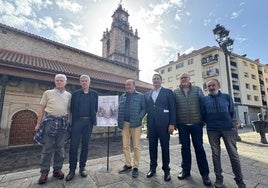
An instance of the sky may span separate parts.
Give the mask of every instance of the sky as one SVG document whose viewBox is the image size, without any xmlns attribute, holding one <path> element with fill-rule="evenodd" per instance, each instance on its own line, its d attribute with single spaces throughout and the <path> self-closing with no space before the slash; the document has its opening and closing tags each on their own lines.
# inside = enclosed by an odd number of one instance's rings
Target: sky
<svg viewBox="0 0 268 188">
<path fill-rule="evenodd" d="M 106 28 L 110 29 L 112 21 L 112 15 L 117 8 L 120 2 L 129 14 L 129 22 L 133 29 L 137 29 L 139 37 L 139 50 L 138 54 L 140 65 L 140 80 L 151 83 L 151 79 L 155 69 L 167 64 L 171 61 L 177 61 L 177 54 L 189 53 L 195 50 L 208 46 L 218 46 L 212 31 L 218 23 L 222 25 L 227 29 L 230 30 L 229 37 L 234 39 L 233 52 L 240 55 L 247 54 L 247 57 L 253 60 L 259 59 L 261 64 L 268 64 L 268 25 L 267 21 L 268 15 L 268 0 L 192 0 L 0 0 L 0 22 L 2 23 L 33 34 L 97 55 L 102 56 L 102 44 L 100 40 Z"/>
</svg>

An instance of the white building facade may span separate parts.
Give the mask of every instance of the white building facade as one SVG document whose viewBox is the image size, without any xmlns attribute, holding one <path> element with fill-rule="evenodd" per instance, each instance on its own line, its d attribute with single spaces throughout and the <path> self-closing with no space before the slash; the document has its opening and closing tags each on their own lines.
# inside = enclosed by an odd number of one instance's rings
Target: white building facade
<svg viewBox="0 0 268 188">
<path fill-rule="evenodd" d="M 259 60 L 252 60 L 246 57 L 246 55 L 238 55 L 233 53 L 228 57 L 229 71 L 227 71 L 226 65 L 225 56 L 221 48 L 215 46 L 211 47 L 207 46 L 205 47 L 191 52 L 191 53 L 182 55 L 178 54 L 178 59 L 170 62 L 168 64 L 158 68 L 155 71 L 162 75 L 163 81 L 163 86 L 172 90 L 176 89 L 180 83 L 179 79 L 181 74 L 186 73 L 190 75 L 192 84 L 198 86 L 203 89 L 204 93 L 208 94 L 207 83 L 208 81 L 214 78 L 218 79 L 221 84 L 221 91 L 232 95 L 236 108 L 236 120 L 241 122 L 246 125 L 250 125 L 251 121 L 257 120 L 257 113 L 260 112 L 267 116 L 268 85 L 268 66 L 260 63 Z M 231 87 L 228 87 L 229 83 Z M 226 73 L 229 72 L 229 75 Z"/>
</svg>

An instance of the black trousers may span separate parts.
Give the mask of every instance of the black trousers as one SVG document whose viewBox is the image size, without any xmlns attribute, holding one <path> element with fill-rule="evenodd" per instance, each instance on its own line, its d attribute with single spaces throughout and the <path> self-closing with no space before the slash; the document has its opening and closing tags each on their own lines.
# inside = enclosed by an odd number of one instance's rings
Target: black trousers
<svg viewBox="0 0 268 188">
<path fill-rule="evenodd" d="M 151 170 L 155 170 L 157 166 L 157 161 L 158 155 L 157 157 L 158 151 L 158 140 L 159 138 L 162 152 L 162 168 L 164 172 L 169 172 L 170 170 L 169 164 L 170 162 L 170 156 L 169 147 L 170 135 L 168 132 L 168 125 L 157 125 L 154 123 L 148 127 L 149 148 L 150 158 L 150 168 Z"/>
</svg>

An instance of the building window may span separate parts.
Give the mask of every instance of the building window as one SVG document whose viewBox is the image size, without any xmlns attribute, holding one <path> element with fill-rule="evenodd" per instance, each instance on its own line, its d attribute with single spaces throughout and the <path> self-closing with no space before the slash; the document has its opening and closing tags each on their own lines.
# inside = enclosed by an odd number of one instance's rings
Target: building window
<svg viewBox="0 0 268 188">
<path fill-rule="evenodd" d="M 250 64 L 251 69 L 255 69 L 255 65 L 254 64 Z"/>
<path fill-rule="evenodd" d="M 164 69 L 160 71 L 160 74 L 164 74 L 165 73 L 165 69 Z"/>
<path fill-rule="evenodd" d="M 247 62 L 244 61 L 243 63 L 245 67 L 246 66 L 247 68 L 247 65 L 248 67 Z"/>
<path fill-rule="evenodd" d="M 184 67 L 184 63 L 180 63 L 176 65 L 176 69 L 178 69 Z"/>
<path fill-rule="evenodd" d="M 251 78 L 255 80 L 256 80 L 256 75 L 252 74 L 251 73 Z"/>
<path fill-rule="evenodd" d="M 251 100 L 251 95 L 247 95 L 247 100 Z"/>
<path fill-rule="evenodd" d="M 244 72 L 244 77 L 249 78 L 249 74 L 246 72 Z"/>
<path fill-rule="evenodd" d="M 189 59 L 188 61 L 188 65 L 194 64 L 193 63 L 193 59 Z"/>
<path fill-rule="evenodd" d="M 168 77 L 168 82 L 172 82 L 173 81 L 173 77 Z"/>
<path fill-rule="evenodd" d="M 250 89 L 250 84 L 246 83 L 246 85 L 245 83 L 246 89 Z"/>
<path fill-rule="evenodd" d="M 254 96 L 254 101 L 259 101 L 259 97 L 258 96 Z"/>
<path fill-rule="evenodd" d="M 171 72 L 172 71 L 172 67 L 168 67 L 168 72 Z"/>
<path fill-rule="evenodd" d="M 204 84 L 203 82 L 203 90 L 207 90 L 208 89 L 206 81 Z"/>
<path fill-rule="evenodd" d="M 194 76 L 194 70 L 190 70 L 192 71 L 188 71 L 189 76 Z"/>
<path fill-rule="evenodd" d="M 257 90 L 257 86 L 255 85 L 253 85 L 253 90 Z"/>
</svg>

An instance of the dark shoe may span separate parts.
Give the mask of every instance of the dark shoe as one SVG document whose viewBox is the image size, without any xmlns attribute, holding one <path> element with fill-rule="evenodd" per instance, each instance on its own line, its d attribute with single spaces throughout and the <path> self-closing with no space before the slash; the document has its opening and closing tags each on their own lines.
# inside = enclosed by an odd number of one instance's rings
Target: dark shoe
<svg viewBox="0 0 268 188">
<path fill-rule="evenodd" d="M 170 181 L 171 179 L 170 172 L 165 172 L 164 175 L 164 180 L 166 181 Z"/>
<path fill-rule="evenodd" d="M 75 175 L 75 171 L 71 170 L 72 171 L 69 171 L 68 175 L 66 177 L 66 181 L 68 181 L 72 180 Z"/>
<path fill-rule="evenodd" d="M 211 185 L 211 181 L 209 177 L 210 176 L 204 176 L 202 177 L 203 183 L 205 186 L 210 186 Z"/>
<path fill-rule="evenodd" d="M 223 179 L 224 178 L 216 178 L 216 180 L 214 184 L 215 188 L 224 188 Z"/>
<path fill-rule="evenodd" d="M 155 170 L 150 169 L 146 176 L 148 177 L 146 178 L 150 178 L 153 177 L 156 172 Z"/>
<path fill-rule="evenodd" d="M 131 170 L 132 168 L 132 166 L 130 166 L 124 165 L 122 169 L 120 171 L 119 169 L 119 174 L 122 174 L 127 172 Z"/>
<path fill-rule="evenodd" d="M 87 173 L 84 167 L 81 167 L 79 171 L 80 175 L 83 177 L 87 177 Z"/>
<path fill-rule="evenodd" d="M 48 174 L 42 173 L 38 181 L 38 184 L 45 184 L 46 183 L 48 178 Z"/>
<path fill-rule="evenodd" d="M 63 179 L 64 177 L 64 173 L 60 170 L 56 172 L 53 172 L 53 177 L 60 179 Z"/>
<path fill-rule="evenodd" d="M 244 182 L 242 181 L 244 180 L 238 180 L 240 181 L 236 181 L 237 187 L 240 188 L 246 188 L 246 186 Z"/>
<path fill-rule="evenodd" d="M 183 170 L 179 173 L 178 178 L 178 179 L 182 179 L 181 180 L 186 178 L 186 177 L 190 176 L 190 172 L 187 172 Z"/>
<path fill-rule="evenodd" d="M 139 175 L 139 173 L 138 168 L 133 168 L 132 172 L 132 176 L 133 178 L 137 178 Z"/>
<path fill-rule="evenodd" d="M 267 138 L 261 138 L 261 143 L 266 144 L 268 144 L 268 143 L 266 139 Z"/>
</svg>

